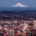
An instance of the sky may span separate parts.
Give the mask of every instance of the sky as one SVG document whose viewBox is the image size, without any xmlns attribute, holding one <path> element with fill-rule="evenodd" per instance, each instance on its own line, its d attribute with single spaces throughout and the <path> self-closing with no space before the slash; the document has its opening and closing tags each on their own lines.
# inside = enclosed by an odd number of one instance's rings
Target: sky
<svg viewBox="0 0 36 36">
<path fill-rule="evenodd" d="M 36 7 L 36 0 L 0 0 L 0 7 L 11 7 L 13 5 L 19 3 L 17 2 L 21 3 L 30 7 Z"/>
</svg>

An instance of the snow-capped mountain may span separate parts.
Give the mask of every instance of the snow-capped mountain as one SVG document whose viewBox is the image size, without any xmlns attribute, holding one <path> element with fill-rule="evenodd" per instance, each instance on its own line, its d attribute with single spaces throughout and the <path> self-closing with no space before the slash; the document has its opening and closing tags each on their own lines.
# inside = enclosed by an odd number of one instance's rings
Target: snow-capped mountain
<svg viewBox="0 0 36 36">
<path fill-rule="evenodd" d="M 17 4 L 10 6 L 13 7 L 30 7 L 25 5 L 24 5 L 20 3 L 17 3 Z"/>
</svg>

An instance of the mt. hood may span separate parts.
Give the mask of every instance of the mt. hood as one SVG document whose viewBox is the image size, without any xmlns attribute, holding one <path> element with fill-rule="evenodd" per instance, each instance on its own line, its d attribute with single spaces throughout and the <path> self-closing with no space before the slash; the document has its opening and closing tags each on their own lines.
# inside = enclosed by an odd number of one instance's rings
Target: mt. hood
<svg viewBox="0 0 36 36">
<path fill-rule="evenodd" d="M 10 6 L 13 7 L 30 7 L 25 5 L 24 5 L 20 3 L 17 3 L 17 4 Z"/>
</svg>

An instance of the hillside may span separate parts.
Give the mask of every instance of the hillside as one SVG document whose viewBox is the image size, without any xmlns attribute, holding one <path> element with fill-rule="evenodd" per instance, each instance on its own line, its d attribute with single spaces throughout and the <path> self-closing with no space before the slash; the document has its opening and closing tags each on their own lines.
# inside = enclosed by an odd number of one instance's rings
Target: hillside
<svg viewBox="0 0 36 36">
<path fill-rule="evenodd" d="M 28 11 L 18 11 L 20 12 L 16 11 L 0 11 L 0 20 L 8 20 L 6 19 L 10 20 L 17 19 L 22 20 L 20 19 L 26 20 L 30 20 L 30 18 L 36 19 L 36 9 L 35 11 L 31 11 L 27 10 Z"/>
</svg>

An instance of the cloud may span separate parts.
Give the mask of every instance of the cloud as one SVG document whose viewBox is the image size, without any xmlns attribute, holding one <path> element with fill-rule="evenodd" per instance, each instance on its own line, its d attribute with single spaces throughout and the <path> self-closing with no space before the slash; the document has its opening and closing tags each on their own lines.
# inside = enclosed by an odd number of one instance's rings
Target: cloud
<svg viewBox="0 0 36 36">
<path fill-rule="evenodd" d="M 10 6 L 13 7 L 30 7 L 25 5 L 24 5 L 20 3 L 17 3 L 17 4 Z"/>
</svg>

